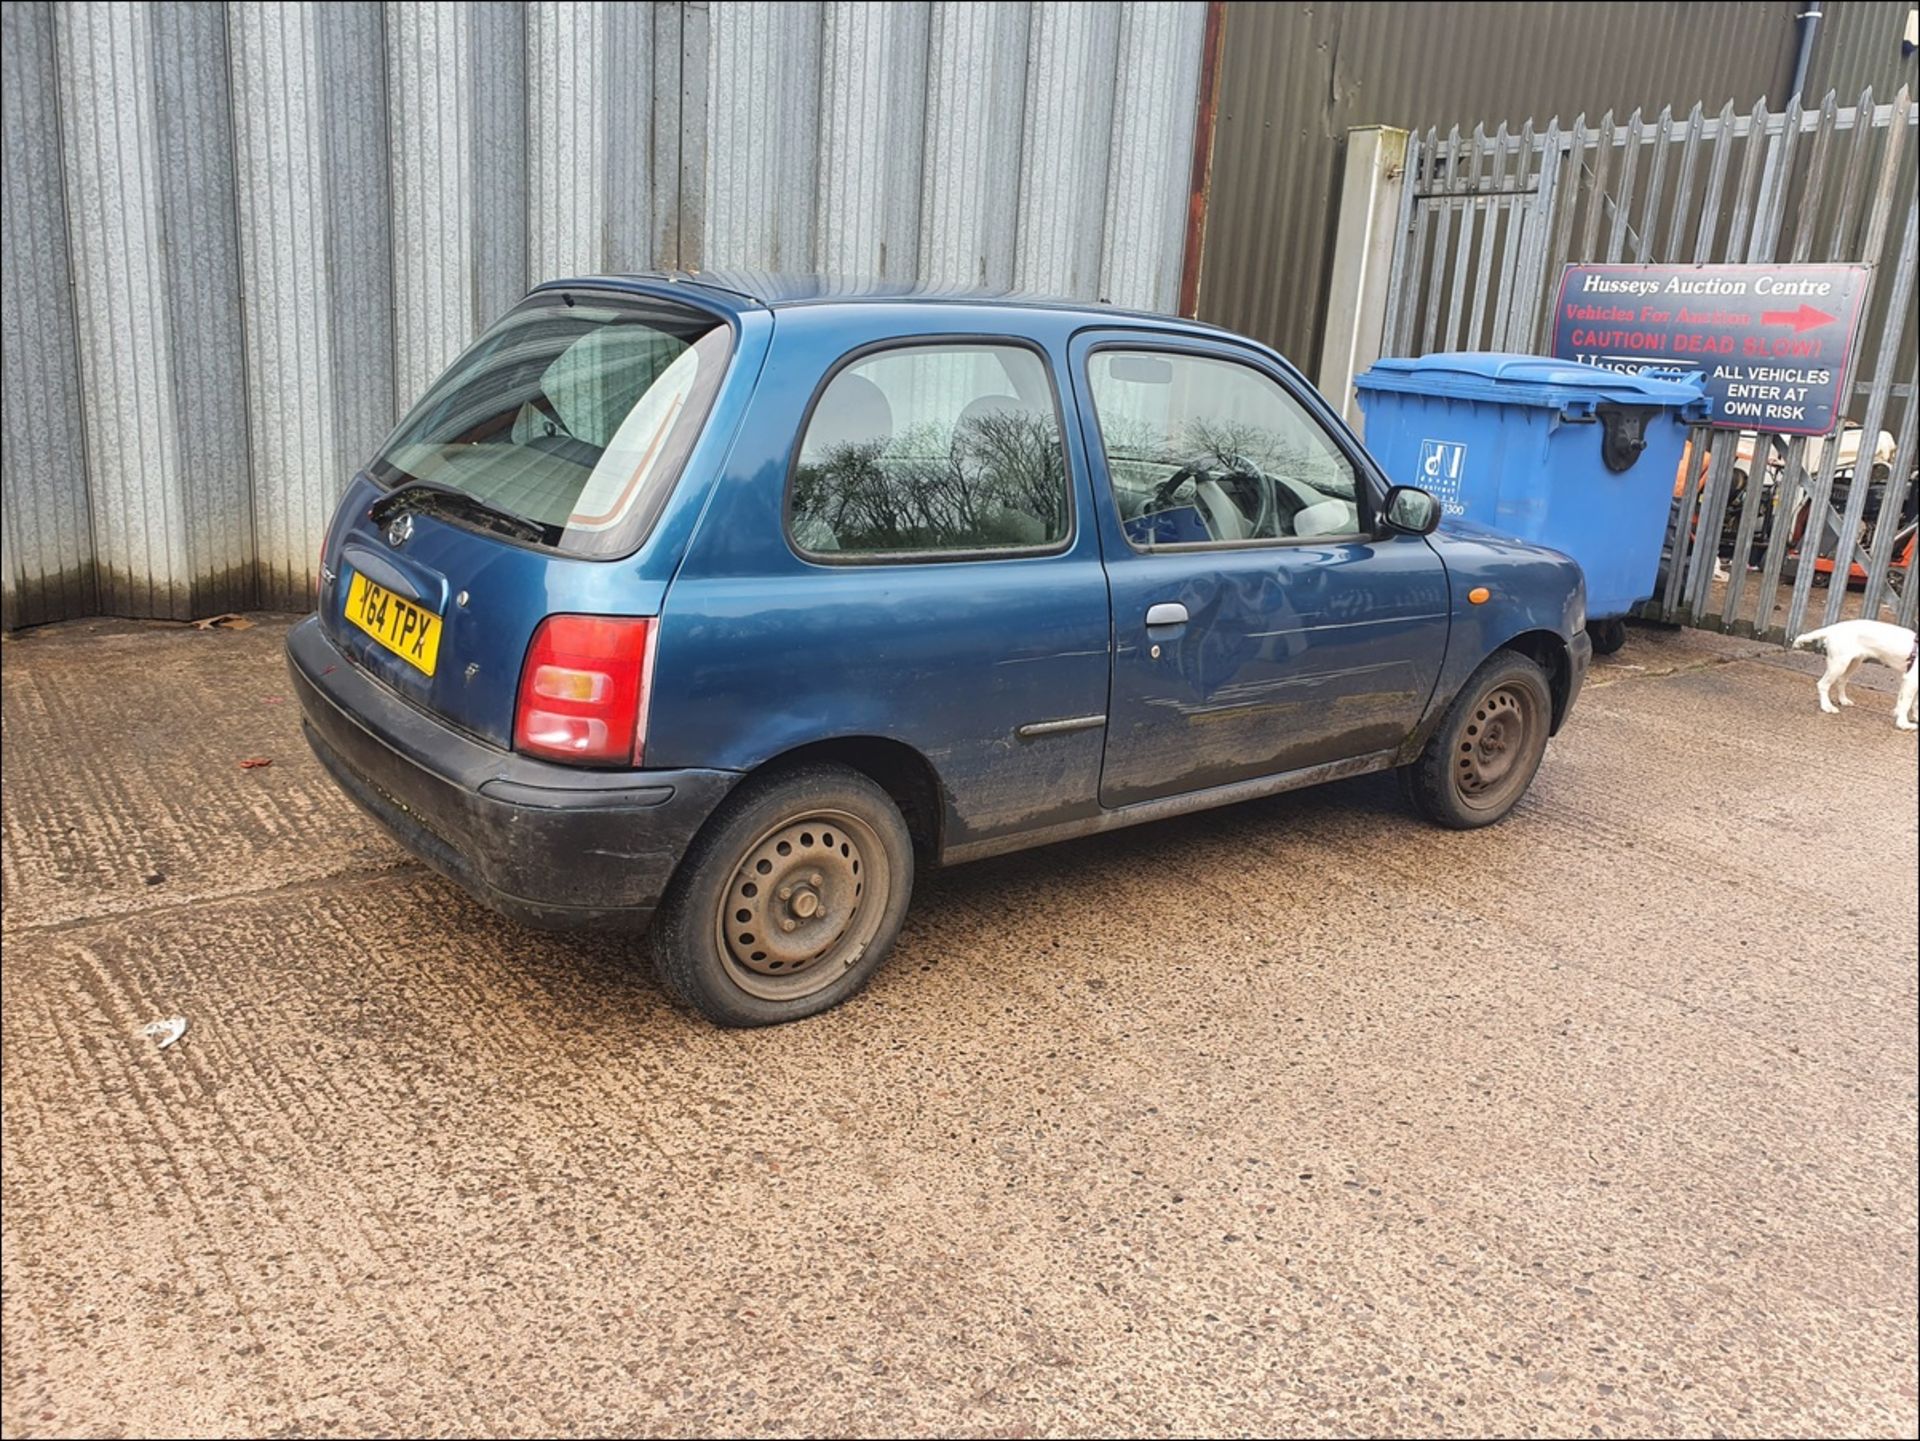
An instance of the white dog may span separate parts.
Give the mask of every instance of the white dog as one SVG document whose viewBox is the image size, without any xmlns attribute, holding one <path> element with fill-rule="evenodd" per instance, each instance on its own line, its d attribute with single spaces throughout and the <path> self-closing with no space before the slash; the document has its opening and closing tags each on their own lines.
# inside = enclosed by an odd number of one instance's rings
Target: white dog
<svg viewBox="0 0 1920 1441">
<path fill-rule="evenodd" d="M 1819 642 L 1827 658 L 1827 669 L 1817 684 L 1822 711 L 1837 714 L 1840 707 L 1854 705 L 1847 692 L 1848 681 L 1864 661 L 1871 659 L 1903 674 L 1894 709 L 1895 724 L 1902 730 L 1915 730 L 1920 724 L 1916 714 L 1920 675 L 1915 663 L 1920 654 L 1920 639 L 1913 630 L 1882 621 L 1854 619 L 1802 634 L 1792 643 L 1795 649 Z"/>
</svg>

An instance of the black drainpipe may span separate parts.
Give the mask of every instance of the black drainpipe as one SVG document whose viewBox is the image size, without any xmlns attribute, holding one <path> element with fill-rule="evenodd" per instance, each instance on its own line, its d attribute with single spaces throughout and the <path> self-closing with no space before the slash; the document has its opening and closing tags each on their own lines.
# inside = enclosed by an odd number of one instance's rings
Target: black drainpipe
<svg viewBox="0 0 1920 1441">
<path fill-rule="evenodd" d="M 1822 0 L 1807 0 L 1806 7 L 1796 18 L 1799 32 L 1797 50 L 1788 97 L 1789 101 L 1800 95 L 1808 72 L 1816 31 L 1822 15 Z"/>
</svg>

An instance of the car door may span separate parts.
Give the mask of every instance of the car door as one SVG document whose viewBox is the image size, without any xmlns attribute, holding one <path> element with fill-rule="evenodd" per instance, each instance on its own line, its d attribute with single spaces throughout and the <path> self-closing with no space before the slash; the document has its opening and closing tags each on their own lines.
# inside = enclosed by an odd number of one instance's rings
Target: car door
<svg viewBox="0 0 1920 1441">
<path fill-rule="evenodd" d="M 1444 565 L 1423 537 L 1375 531 L 1374 511 L 1385 489 L 1319 397 L 1299 378 L 1251 349 L 1200 338 L 1110 329 L 1076 337 L 1072 368 L 1095 472 L 1096 499 L 1113 611 L 1112 675 L 1100 799 L 1112 807 L 1388 751 L 1405 741 L 1431 699 L 1447 641 L 1449 602 Z"/>
<path fill-rule="evenodd" d="M 865 756 L 931 767 L 946 818 L 940 841 L 952 850 L 1096 815 L 1111 624 L 1100 544 L 1087 518 L 1093 500 L 1067 390 L 1064 346 L 1044 323 L 993 307 L 864 305 L 783 310 L 768 361 L 730 460 L 663 608 L 647 743 L 650 763 L 748 770 L 798 747 L 852 738 Z"/>
</svg>

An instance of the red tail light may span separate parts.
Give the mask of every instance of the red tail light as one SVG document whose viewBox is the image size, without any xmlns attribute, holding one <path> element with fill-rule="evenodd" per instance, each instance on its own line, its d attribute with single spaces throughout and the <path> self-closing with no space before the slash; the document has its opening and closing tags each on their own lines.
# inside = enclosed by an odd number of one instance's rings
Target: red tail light
<svg viewBox="0 0 1920 1441">
<path fill-rule="evenodd" d="M 652 619 L 558 614 L 541 622 L 529 647 L 520 681 L 515 721 L 514 749 L 523 753 L 580 764 L 639 765 L 643 751 Z"/>
</svg>

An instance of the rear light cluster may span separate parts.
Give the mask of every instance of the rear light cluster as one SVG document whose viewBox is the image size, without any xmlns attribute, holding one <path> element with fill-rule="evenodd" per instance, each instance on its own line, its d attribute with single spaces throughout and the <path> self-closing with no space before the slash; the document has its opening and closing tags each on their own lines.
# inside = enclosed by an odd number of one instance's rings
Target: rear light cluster
<svg viewBox="0 0 1920 1441">
<path fill-rule="evenodd" d="M 542 622 L 530 643 L 520 681 L 515 719 L 514 748 L 522 753 L 579 764 L 638 766 L 643 757 L 652 618 L 555 615 Z"/>
</svg>

